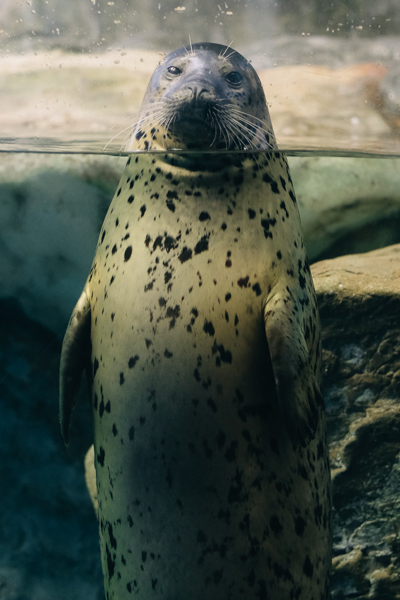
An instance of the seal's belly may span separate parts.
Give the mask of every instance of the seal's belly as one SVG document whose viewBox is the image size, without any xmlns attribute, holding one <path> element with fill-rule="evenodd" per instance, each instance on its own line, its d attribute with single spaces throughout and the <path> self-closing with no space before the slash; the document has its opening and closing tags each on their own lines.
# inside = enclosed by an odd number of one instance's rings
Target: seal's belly
<svg viewBox="0 0 400 600">
<path fill-rule="evenodd" d="M 237 267 L 226 269 L 225 282 L 221 283 L 221 272 L 210 265 L 205 258 L 199 269 L 175 269 L 172 257 L 166 265 L 175 276 L 165 285 L 165 275 L 157 280 L 140 260 L 120 278 L 117 271 L 112 284 L 99 278 L 93 292 L 92 327 L 92 356 L 94 377 L 95 443 L 103 567 L 113 581 L 112 589 L 137 590 L 141 598 L 167 597 L 173 600 L 204 597 L 204 590 L 209 590 L 208 598 L 248 598 L 252 587 L 275 577 L 271 565 L 288 570 L 295 569 L 290 558 L 305 550 L 299 537 L 294 545 L 285 529 L 296 526 L 286 515 L 310 509 L 310 485 L 298 471 L 298 460 L 279 416 L 262 317 L 260 288 L 266 285 L 266 276 L 255 259 L 248 281 L 238 284 L 242 273 L 246 274 L 246 261 L 237 261 Z M 101 310 L 96 307 L 101 293 Z M 237 586 L 239 572 L 243 585 Z"/>
</svg>

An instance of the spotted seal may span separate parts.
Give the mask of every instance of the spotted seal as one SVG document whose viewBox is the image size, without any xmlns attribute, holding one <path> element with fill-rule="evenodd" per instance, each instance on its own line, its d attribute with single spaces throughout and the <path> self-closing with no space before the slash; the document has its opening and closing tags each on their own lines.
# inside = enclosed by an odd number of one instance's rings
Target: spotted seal
<svg viewBox="0 0 400 600">
<path fill-rule="evenodd" d="M 303 241 L 298 210 L 286 157 L 277 151 L 265 98 L 258 76 L 247 60 L 235 51 L 215 44 L 198 44 L 170 53 L 153 74 L 128 148 L 152 151 L 130 156 L 103 225 L 90 274 L 70 320 L 63 344 L 60 377 L 60 405 L 62 436 L 67 443 L 71 413 L 83 370 L 91 373 L 95 439 L 95 456 L 101 553 L 107 599 L 230 600 L 321 600 L 327 598 L 330 563 L 330 480 L 322 396 L 320 392 L 321 344 L 316 298 Z M 188 151 L 182 155 L 171 151 L 176 148 Z M 211 153 L 215 149 L 237 152 Z"/>
</svg>

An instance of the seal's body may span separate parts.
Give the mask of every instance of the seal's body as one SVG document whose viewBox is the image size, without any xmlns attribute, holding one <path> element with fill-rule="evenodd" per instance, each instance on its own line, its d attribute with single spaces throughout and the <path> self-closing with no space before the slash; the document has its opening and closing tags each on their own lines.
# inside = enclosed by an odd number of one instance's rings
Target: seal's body
<svg viewBox="0 0 400 600">
<path fill-rule="evenodd" d="M 64 341 L 61 368 L 61 413 L 63 434 L 66 441 L 74 397 L 89 356 L 92 376 L 100 542 L 107 599 L 235 600 L 250 598 L 280 600 L 319 600 L 327 597 L 330 562 L 330 482 L 322 399 L 320 395 L 320 336 L 316 300 L 301 233 L 298 211 L 286 160 L 281 153 L 211 155 L 203 152 L 203 145 L 211 136 L 207 129 L 198 135 L 201 152 L 196 155 L 146 154 L 130 158 L 102 228 L 91 272 L 71 319 Z M 139 122 L 134 138 L 138 144 L 163 145 L 183 143 L 187 135 L 203 125 L 175 121 L 174 130 L 160 125 L 147 131 Z M 192 48 L 195 59 L 219 56 L 227 74 L 237 71 L 245 77 L 240 55 L 222 56 L 213 44 Z M 256 129 L 253 120 L 248 132 L 230 136 L 233 144 L 272 144 L 272 126 Z M 208 88 L 204 72 L 193 96 Z M 172 66 L 168 56 L 163 67 Z"/>
</svg>

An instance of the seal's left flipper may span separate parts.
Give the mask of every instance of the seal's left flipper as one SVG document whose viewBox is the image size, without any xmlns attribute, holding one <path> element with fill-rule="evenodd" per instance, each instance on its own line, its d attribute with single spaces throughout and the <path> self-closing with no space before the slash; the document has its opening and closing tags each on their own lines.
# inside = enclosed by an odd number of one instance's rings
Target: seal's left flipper
<svg viewBox="0 0 400 600">
<path fill-rule="evenodd" d="M 89 299 L 85 289 L 84 289 L 72 313 L 64 338 L 62 348 L 60 366 L 59 395 L 59 402 L 61 433 L 65 444 L 67 445 L 69 441 L 69 428 L 72 412 L 75 405 L 75 400 L 78 392 L 83 371 L 90 369 L 90 356 L 91 352 L 90 341 L 91 312 Z"/>
<path fill-rule="evenodd" d="M 322 404 L 322 396 L 301 326 L 287 314 L 287 304 L 283 310 L 278 300 L 273 310 L 265 307 L 264 314 L 265 330 L 273 369 L 279 406 L 288 433 L 293 443 L 305 446 L 314 438 L 318 423 L 318 406 Z"/>
</svg>

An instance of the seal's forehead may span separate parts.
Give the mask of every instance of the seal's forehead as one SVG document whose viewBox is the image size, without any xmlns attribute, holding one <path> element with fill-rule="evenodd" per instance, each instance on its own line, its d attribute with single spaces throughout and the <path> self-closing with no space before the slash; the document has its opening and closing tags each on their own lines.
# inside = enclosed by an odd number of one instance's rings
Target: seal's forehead
<svg viewBox="0 0 400 600">
<path fill-rule="evenodd" d="M 197 43 L 181 47 L 167 55 L 164 59 L 162 64 L 170 64 L 177 59 L 188 58 L 196 56 L 202 57 L 206 59 L 208 55 L 213 60 L 218 59 L 225 60 L 229 60 L 230 63 L 239 65 L 243 68 L 252 68 L 248 60 L 239 53 L 230 47 L 218 44 L 210 43 Z"/>
</svg>

